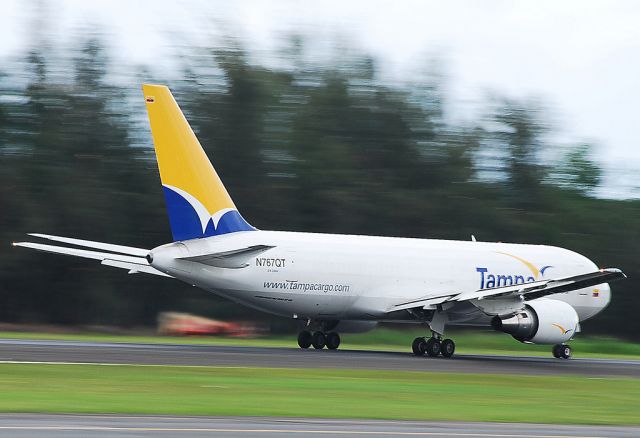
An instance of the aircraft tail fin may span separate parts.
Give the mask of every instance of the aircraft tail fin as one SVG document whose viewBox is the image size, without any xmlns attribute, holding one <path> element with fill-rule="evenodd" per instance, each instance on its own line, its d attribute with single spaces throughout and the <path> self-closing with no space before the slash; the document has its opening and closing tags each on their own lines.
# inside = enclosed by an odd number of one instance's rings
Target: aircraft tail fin
<svg viewBox="0 0 640 438">
<path fill-rule="evenodd" d="M 144 84 L 143 88 L 166 204 L 174 241 L 186 240 L 242 231 L 256 230 L 245 221 L 238 211 L 219 177 L 167 86 Z"/>
</svg>

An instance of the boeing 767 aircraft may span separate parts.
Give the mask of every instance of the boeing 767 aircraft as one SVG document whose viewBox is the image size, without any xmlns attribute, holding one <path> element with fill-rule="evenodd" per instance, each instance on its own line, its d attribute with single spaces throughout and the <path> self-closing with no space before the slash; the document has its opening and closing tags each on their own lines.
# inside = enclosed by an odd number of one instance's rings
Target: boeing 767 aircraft
<svg viewBox="0 0 640 438">
<path fill-rule="evenodd" d="M 297 336 L 300 348 L 335 349 L 340 345 L 339 332 L 374 327 L 379 321 L 422 323 L 430 336 L 413 339 L 412 350 L 417 355 L 452 357 L 455 349 L 454 341 L 443 338 L 446 325 L 489 326 L 509 334 L 520 342 L 554 344 L 553 355 L 557 358 L 570 358 L 572 349 L 566 344 L 580 329 L 580 322 L 594 316 L 606 307 L 612 297 L 608 282 L 626 277 L 618 268 L 600 269 L 586 257 L 563 248 L 537 245 L 422 239 L 322 234 L 257 230 L 241 216 L 168 88 L 160 85 L 142 85 L 173 238 L 173 242 L 151 250 L 78 239 L 39 234 L 32 236 L 66 244 L 62 246 L 19 241 L 13 245 L 39 250 L 100 260 L 103 265 L 126 269 L 131 273 L 143 273 L 171 277 L 256 309 L 278 315 L 306 321 L 306 328 Z"/>
</svg>

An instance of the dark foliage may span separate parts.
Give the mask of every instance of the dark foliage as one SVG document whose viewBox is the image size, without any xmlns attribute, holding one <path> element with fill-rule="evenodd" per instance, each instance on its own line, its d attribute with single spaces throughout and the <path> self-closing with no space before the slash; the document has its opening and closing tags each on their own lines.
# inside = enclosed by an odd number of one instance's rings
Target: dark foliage
<svg viewBox="0 0 640 438">
<path fill-rule="evenodd" d="M 496 99 L 475 125 L 446 123 L 441 75 L 427 75 L 411 87 L 389 87 L 376 82 L 376 64 L 367 57 L 345 59 L 345 66 L 324 68 L 304 62 L 303 49 L 286 52 L 293 67 L 275 70 L 251 64 L 241 48 L 191 52 L 181 81 L 168 83 L 244 216 L 259 228 L 434 238 L 494 240 L 559 245 L 582 253 L 601 264 L 622 267 L 632 279 L 615 285 L 611 309 L 587 324 L 591 333 L 605 333 L 638 338 L 640 323 L 634 314 L 639 300 L 634 291 L 640 235 L 640 202 L 598 199 L 590 195 L 600 180 L 600 169 L 588 156 L 589 145 L 571 147 L 564 161 L 543 160 L 545 153 L 560 146 L 547 141 L 543 110 L 526 103 Z M 152 81 L 144 72 L 130 73 L 130 87 L 117 86 L 108 78 L 109 66 L 99 39 L 87 39 L 70 62 L 49 56 L 44 49 L 33 49 L 27 58 L 13 63 L 0 79 L 0 235 L 4 246 L 0 253 L 0 321 L 82 324 L 150 325 L 162 310 L 188 310 L 212 316 L 254 318 L 256 314 L 179 283 L 141 275 L 131 276 L 85 261 L 10 249 L 9 242 L 22 239 L 27 232 L 41 232 L 152 248 L 170 239 L 149 130 L 139 121 L 145 110 L 139 88 L 140 79 Z"/>
</svg>

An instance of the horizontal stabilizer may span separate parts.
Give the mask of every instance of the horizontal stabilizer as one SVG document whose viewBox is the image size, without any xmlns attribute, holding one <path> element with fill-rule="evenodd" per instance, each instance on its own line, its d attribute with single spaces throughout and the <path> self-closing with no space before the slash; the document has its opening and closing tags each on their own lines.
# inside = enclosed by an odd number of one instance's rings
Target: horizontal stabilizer
<svg viewBox="0 0 640 438">
<path fill-rule="evenodd" d="M 263 245 L 256 245 L 240 249 L 194 256 L 184 257 L 180 259 L 183 260 L 192 261 L 214 267 L 234 269 L 243 268 L 248 266 L 247 260 L 256 255 L 271 249 L 275 246 Z"/>
<path fill-rule="evenodd" d="M 127 269 L 129 274 L 144 273 L 162 276 L 171 277 L 171 276 L 160 271 L 156 269 L 149 265 L 143 265 L 139 263 L 135 263 L 117 260 L 110 259 L 106 259 L 102 260 L 101 264 L 118 268 Z"/>
<path fill-rule="evenodd" d="M 32 236 L 45 239 L 69 244 L 89 248 L 97 249 L 124 254 L 140 257 L 144 257 L 148 254 L 149 250 L 135 247 L 117 245 L 93 241 L 42 234 L 36 233 L 28 233 Z"/>
<path fill-rule="evenodd" d="M 162 276 L 169 276 L 157 270 L 148 264 L 147 260 L 143 257 L 134 256 L 104 252 L 50 245 L 28 242 L 18 242 L 12 244 L 15 246 L 29 248 L 41 251 L 59 254 L 99 260 L 105 265 L 126 269 L 131 273 L 135 273 L 140 272 Z"/>
</svg>

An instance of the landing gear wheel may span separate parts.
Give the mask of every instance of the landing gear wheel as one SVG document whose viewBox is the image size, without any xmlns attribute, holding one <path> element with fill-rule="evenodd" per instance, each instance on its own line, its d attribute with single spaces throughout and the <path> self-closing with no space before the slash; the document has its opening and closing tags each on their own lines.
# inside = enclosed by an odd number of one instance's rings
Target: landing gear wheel
<svg viewBox="0 0 640 438">
<path fill-rule="evenodd" d="M 440 341 L 434 338 L 430 338 L 430 339 L 426 341 L 426 346 L 425 344 L 426 350 L 426 354 L 430 357 L 437 357 L 440 353 L 441 349 L 441 345 Z"/>
<path fill-rule="evenodd" d="M 446 339 L 441 342 L 440 351 L 441 355 L 446 358 L 450 358 L 454 353 L 455 349 L 455 342 L 450 339 Z"/>
<path fill-rule="evenodd" d="M 570 346 L 565 344 L 557 344 L 553 346 L 552 352 L 554 357 L 557 358 L 568 359 L 570 358 L 572 354 L 572 350 Z"/>
<path fill-rule="evenodd" d="M 425 338 L 421 337 L 416 337 L 418 338 L 415 338 L 412 344 L 412 350 L 415 356 L 424 356 L 426 352 L 426 342 Z"/>
<path fill-rule="evenodd" d="M 326 343 L 326 337 L 324 333 L 320 332 L 314 332 L 312 336 L 311 343 L 315 349 L 321 349 L 325 347 Z"/>
<path fill-rule="evenodd" d="M 312 342 L 312 334 L 308 331 L 301 331 L 298 336 L 298 344 L 300 348 L 306 349 L 310 347 Z"/>
<path fill-rule="evenodd" d="M 339 334 L 334 332 L 331 332 L 326 335 L 326 347 L 331 350 L 334 350 L 338 348 L 340 344 L 341 340 Z"/>
</svg>

